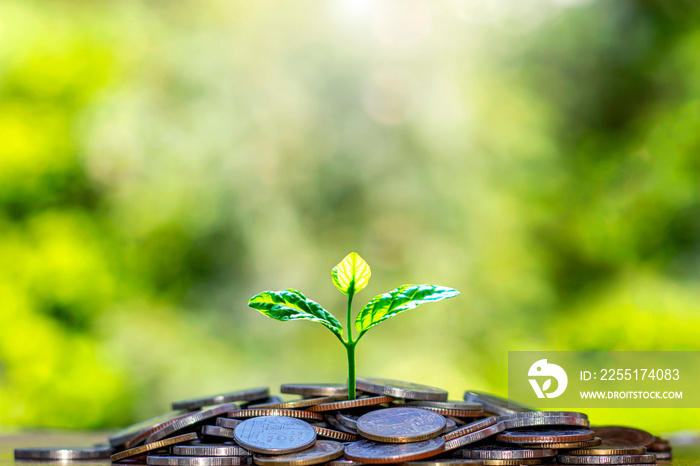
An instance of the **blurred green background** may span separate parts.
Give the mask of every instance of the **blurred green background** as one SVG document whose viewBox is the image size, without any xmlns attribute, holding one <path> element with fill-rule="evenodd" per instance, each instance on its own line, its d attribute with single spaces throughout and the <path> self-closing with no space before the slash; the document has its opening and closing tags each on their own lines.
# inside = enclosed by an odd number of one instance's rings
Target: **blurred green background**
<svg viewBox="0 0 700 466">
<path fill-rule="evenodd" d="M 298 288 L 343 319 L 345 300 L 332 284 L 329 270 L 351 250 L 360 253 L 374 269 L 371 283 L 356 299 L 356 310 L 373 296 L 405 283 L 432 283 L 459 288 L 461 297 L 415 310 L 372 330 L 358 348 L 358 374 L 410 380 L 445 387 L 457 399 L 467 387 L 506 394 L 507 350 L 700 350 L 700 4 L 690 1 L 475 0 L 183 1 L 66 1 L 0 0 L 0 423 L 5 430 L 25 426 L 104 428 L 119 426 L 166 411 L 173 400 L 284 382 L 345 381 L 344 350 L 326 328 L 306 322 L 282 323 L 269 320 L 246 306 L 248 297 L 267 289 Z M 633 424 L 657 432 L 699 428 L 698 410 L 599 410 L 590 413 L 593 422 Z"/>
</svg>

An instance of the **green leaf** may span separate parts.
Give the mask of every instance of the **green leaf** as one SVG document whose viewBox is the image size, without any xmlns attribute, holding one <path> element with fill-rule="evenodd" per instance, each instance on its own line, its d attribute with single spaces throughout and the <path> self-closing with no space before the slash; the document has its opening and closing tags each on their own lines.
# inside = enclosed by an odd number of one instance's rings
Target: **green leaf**
<svg viewBox="0 0 700 466">
<path fill-rule="evenodd" d="M 273 319 L 281 321 L 300 320 L 308 320 L 321 323 L 340 337 L 343 332 L 343 328 L 336 318 L 317 303 L 312 300 L 308 299 L 299 291 L 292 289 L 277 291 L 269 291 L 263 292 L 251 298 L 248 304 L 252 308 Z"/>
<path fill-rule="evenodd" d="M 423 303 L 435 302 L 456 296 L 460 293 L 456 290 L 445 286 L 425 285 L 404 285 L 392 291 L 375 297 L 358 313 L 356 320 L 355 325 L 360 334 L 365 332 L 374 326 L 404 311 L 412 309 Z"/>
<path fill-rule="evenodd" d="M 335 285 L 340 291 L 347 295 L 354 294 L 360 291 L 366 287 L 371 277 L 371 271 L 369 266 L 357 253 L 353 252 L 345 257 L 341 262 L 332 269 L 332 278 Z"/>
</svg>

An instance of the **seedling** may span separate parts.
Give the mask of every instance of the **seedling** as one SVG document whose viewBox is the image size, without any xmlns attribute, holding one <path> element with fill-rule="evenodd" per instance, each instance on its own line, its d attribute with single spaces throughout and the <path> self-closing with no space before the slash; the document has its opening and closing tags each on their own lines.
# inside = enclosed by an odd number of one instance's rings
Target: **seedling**
<svg viewBox="0 0 700 466">
<path fill-rule="evenodd" d="M 370 266 L 355 252 L 349 254 L 336 266 L 332 269 L 332 280 L 336 287 L 348 297 L 346 318 L 347 326 L 347 337 L 343 340 L 343 327 L 335 317 L 314 301 L 307 298 L 298 290 L 290 289 L 278 291 L 265 291 L 251 298 L 248 305 L 270 318 L 281 321 L 306 320 L 318 322 L 330 329 L 346 349 L 348 365 L 348 387 L 349 399 L 356 399 L 355 362 L 355 349 L 359 341 L 368 330 L 382 322 L 424 303 L 435 302 L 456 296 L 460 293 L 456 289 L 432 285 L 403 285 L 389 292 L 375 297 L 360 310 L 355 319 L 355 327 L 358 333 L 354 340 L 352 334 L 352 303 L 354 295 L 366 287 L 371 275 Z"/>
</svg>

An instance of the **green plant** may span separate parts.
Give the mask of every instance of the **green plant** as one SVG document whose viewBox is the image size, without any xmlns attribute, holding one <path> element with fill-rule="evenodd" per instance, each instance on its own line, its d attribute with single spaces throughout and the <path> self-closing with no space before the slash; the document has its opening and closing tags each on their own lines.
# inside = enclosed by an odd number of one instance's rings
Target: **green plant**
<svg viewBox="0 0 700 466">
<path fill-rule="evenodd" d="M 250 299 L 248 305 L 269 317 L 280 321 L 307 320 L 318 322 L 329 328 L 346 348 L 348 365 L 348 385 L 349 399 L 354 399 L 356 395 L 355 366 L 355 349 L 358 342 L 367 331 L 378 324 L 395 316 L 404 311 L 412 309 L 423 303 L 435 302 L 456 296 L 460 293 L 456 289 L 432 285 L 403 285 L 389 292 L 375 297 L 360 310 L 355 320 L 355 326 L 358 332 L 356 338 L 352 338 L 352 303 L 354 295 L 366 287 L 371 275 L 370 266 L 355 252 L 347 255 L 332 271 L 333 284 L 348 297 L 346 319 L 348 336 L 343 340 L 343 327 L 336 318 L 317 303 L 305 297 L 300 291 L 292 289 L 262 292 Z"/>
</svg>

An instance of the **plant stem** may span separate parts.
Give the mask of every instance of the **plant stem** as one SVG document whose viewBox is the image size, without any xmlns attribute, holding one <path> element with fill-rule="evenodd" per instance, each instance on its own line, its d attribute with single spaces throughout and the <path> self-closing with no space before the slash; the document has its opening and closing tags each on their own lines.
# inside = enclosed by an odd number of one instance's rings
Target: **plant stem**
<svg viewBox="0 0 700 466">
<path fill-rule="evenodd" d="M 346 346 L 348 365 L 348 399 L 352 400 L 356 398 L 356 391 L 355 368 L 355 350 L 356 342 L 350 342 L 345 345 Z"/>
<path fill-rule="evenodd" d="M 346 317 L 347 333 L 348 331 L 347 340 L 345 343 L 347 353 L 348 365 L 348 399 L 352 400 L 356 398 L 355 365 L 355 346 L 356 342 L 352 340 L 352 302 L 354 294 L 354 286 L 351 286 L 348 295 L 348 301 Z"/>
</svg>

